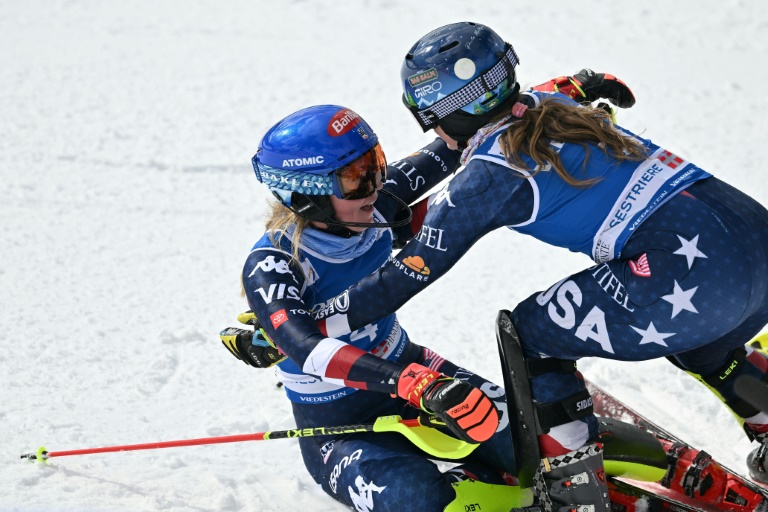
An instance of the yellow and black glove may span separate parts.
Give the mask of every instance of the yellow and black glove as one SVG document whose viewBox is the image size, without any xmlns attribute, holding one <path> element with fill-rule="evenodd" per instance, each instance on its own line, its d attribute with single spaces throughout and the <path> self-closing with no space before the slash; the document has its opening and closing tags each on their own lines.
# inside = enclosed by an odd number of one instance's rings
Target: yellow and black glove
<svg viewBox="0 0 768 512">
<path fill-rule="evenodd" d="M 219 336 L 223 344 L 231 354 L 248 365 L 258 368 L 268 368 L 286 359 L 285 355 L 280 351 L 266 334 L 252 311 L 247 311 L 238 315 L 238 321 L 244 324 L 254 326 L 254 331 L 235 327 L 229 327 L 220 332 Z"/>
</svg>

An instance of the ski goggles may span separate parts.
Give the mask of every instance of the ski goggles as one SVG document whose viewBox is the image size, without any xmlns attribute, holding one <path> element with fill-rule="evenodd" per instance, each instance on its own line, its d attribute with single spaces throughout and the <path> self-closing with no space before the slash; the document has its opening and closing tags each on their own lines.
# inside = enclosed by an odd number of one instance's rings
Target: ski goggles
<svg viewBox="0 0 768 512">
<path fill-rule="evenodd" d="M 362 199 L 373 195 L 379 187 L 386 179 L 386 161 L 381 145 L 377 144 L 357 159 L 341 167 L 324 174 L 318 174 L 301 170 L 291 170 L 272 167 L 260 161 L 258 152 L 251 160 L 258 180 L 268 186 L 270 190 L 279 195 L 286 204 L 290 204 L 291 193 L 295 192 L 312 196 L 317 195 L 324 196 L 333 195 L 341 199 Z"/>
<path fill-rule="evenodd" d="M 376 145 L 354 161 L 334 171 L 335 179 L 335 186 L 334 193 L 337 197 L 350 200 L 367 198 L 375 193 L 386 179 L 387 162 L 380 144 Z"/>
</svg>

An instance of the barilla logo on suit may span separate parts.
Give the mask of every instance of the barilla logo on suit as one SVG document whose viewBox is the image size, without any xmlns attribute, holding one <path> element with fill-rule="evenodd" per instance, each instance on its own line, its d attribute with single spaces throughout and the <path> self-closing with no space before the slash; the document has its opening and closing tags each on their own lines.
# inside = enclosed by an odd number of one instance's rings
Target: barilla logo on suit
<svg viewBox="0 0 768 512">
<path fill-rule="evenodd" d="M 331 137 L 335 137 L 343 135 L 347 133 L 358 124 L 360 123 L 360 116 L 352 110 L 344 109 L 339 111 L 331 118 L 327 127 L 327 132 Z"/>
</svg>

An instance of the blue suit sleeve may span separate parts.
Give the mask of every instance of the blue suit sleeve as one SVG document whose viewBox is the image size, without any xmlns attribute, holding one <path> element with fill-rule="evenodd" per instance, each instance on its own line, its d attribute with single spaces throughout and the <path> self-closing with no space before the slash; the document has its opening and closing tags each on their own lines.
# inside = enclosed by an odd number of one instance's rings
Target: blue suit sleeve
<svg viewBox="0 0 768 512">
<path fill-rule="evenodd" d="M 357 329 L 388 314 L 393 313 L 420 291 L 443 275 L 484 235 L 500 227 L 521 223 L 531 218 L 533 207 L 533 192 L 527 181 L 506 167 L 479 160 L 474 160 L 440 191 L 433 200 L 420 231 L 402 250 L 396 257 L 392 257 L 378 270 L 348 289 L 349 308 L 345 315 L 326 319 L 326 330 L 331 335 Z"/>
<path fill-rule="evenodd" d="M 389 163 L 387 170 L 387 178 L 383 188 L 409 205 L 413 203 L 447 178 L 458 169 L 460 152 L 449 149 L 443 140 L 438 138 L 433 142 L 402 159 Z M 389 221 L 398 220 L 404 216 L 399 204 L 385 194 L 380 194 L 376 204 L 377 210 Z M 393 229 L 394 238 L 402 245 L 418 231 L 420 223 L 412 223 Z"/>
<path fill-rule="evenodd" d="M 260 248 L 251 252 L 246 261 L 243 272 L 243 283 L 249 305 L 267 333 L 278 348 L 306 373 L 323 379 L 332 378 L 354 388 L 391 393 L 395 391 L 394 386 L 395 378 L 403 365 L 382 359 L 341 341 L 328 338 L 321 333 L 302 299 L 306 279 L 301 268 L 289 254 L 276 248 Z M 326 362 L 320 366 L 313 364 L 318 358 Z"/>
</svg>

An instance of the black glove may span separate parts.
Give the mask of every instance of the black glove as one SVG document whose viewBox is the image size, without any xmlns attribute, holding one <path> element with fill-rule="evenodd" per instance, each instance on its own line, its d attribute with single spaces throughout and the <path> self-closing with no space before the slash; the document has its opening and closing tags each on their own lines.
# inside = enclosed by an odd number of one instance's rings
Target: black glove
<svg viewBox="0 0 768 512">
<path fill-rule="evenodd" d="M 535 87 L 534 90 L 560 92 L 581 103 L 591 103 L 599 99 L 606 99 L 618 107 L 625 108 L 632 107 L 635 103 L 635 98 L 632 92 L 626 84 L 615 76 L 605 73 L 596 73 L 586 67 L 572 76 L 562 76 Z"/>
<path fill-rule="evenodd" d="M 596 73 L 590 69 L 584 68 L 572 77 L 572 78 L 581 89 L 583 91 L 584 99 L 590 103 L 599 99 L 606 99 L 615 105 L 621 108 L 631 108 L 635 103 L 635 98 L 632 92 L 626 84 L 615 76 L 605 73 Z"/>
<path fill-rule="evenodd" d="M 254 326 L 254 331 L 233 327 L 229 327 L 223 330 L 219 335 L 222 342 L 232 355 L 246 364 L 258 368 L 269 368 L 287 358 L 274 344 L 264 332 L 254 314 L 249 311 L 237 316 L 241 323 Z"/>
</svg>

